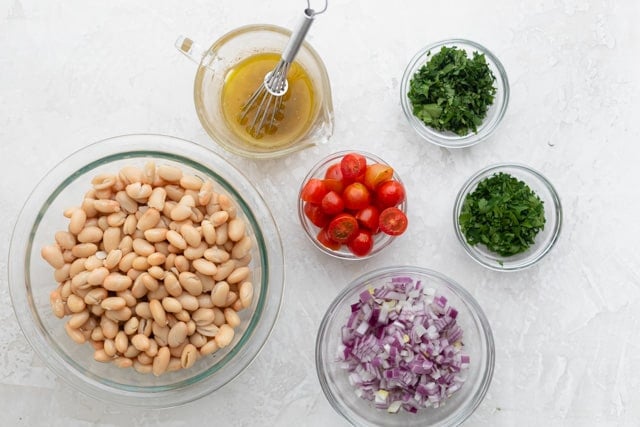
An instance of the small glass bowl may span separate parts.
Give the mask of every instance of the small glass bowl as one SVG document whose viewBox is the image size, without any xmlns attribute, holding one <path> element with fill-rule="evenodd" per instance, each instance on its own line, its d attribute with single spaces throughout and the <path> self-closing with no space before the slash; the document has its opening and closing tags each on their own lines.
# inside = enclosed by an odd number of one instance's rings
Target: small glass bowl
<svg viewBox="0 0 640 427">
<path fill-rule="evenodd" d="M 305 202 L 300 197 L 305 184 L 312 178 L 324 178 L 327 169 L 332 165 L 340 162 L 341 158 L 350 153 L 357 153 L 365 157 L 367 161 L 367 165 L 374 163 L 379 163 L 389 165 L 385 161 L 373 154 L 367 152 L 354 150 L 346 150 L 334 153 L 324 158 L 311 168 L 311 170 L 303 180 L 298 195 L 298 214 L 299 220 L 307 236 L 318 249 L 327 254 L 341 259 L 354 260 L 361 260 L 369 258 L 377 254 L 394 241 L 395 238 L 401 236 L 393 236 L 380 232 L 373 236 L 374 242 L 373 248 L 370 253 L 364 256 L 360 256 L 354 255 L 344 244 L 337 250 L 333 250 L 327 247 L 318 241 L 317 236 L 320 228 L 313 224 L 304 213 L 304 206 Z M 397 207 L 406 214 L 407 212 L 407 198 Z M 393 179 L 403 184 L 399 176 L 394 169 Z"/>
<path fill-rule="evenodd" d="M 541 259 L 551 250 L 558 238 L 562 223 L 562 208 L 558 194 L 550 182 L 540 173 L 524 165 L 503 163 L 487 167 L 479 171 L 467 180 L 457 195 L 453 211 L 454 228 L 458 239 L 467 253 L 476 261 L 487 268 L 498 271 L 516 271 L 530 267 Z M 463 234 L 458 220 L 466 196 L 475 190 L 479 182 L 499 172 L 506 173 L 526 183 L 540 198 L 543 202 L 546 222 L 543 230 L 536 236 L 534 244 L 522 253 L 507 257 L 501 256 L 488 250 L 485 245 L 481 244 L 474 246 L 468 244 Z"/>
<path fill-rule="evenodd" d="M 495 361 L 495 352 L 493 336 L 487 319 L 481 308 L 471 294 L 458 284 L 440 273 L 424 268 L 409 266 L 392 266 L 378 269 L 363 275 L 349 283 L 330 305 L 324 316 L 319 329 L 316 341 L 316 369 L 323 392 L 335 410 L 354 425 L 372 426 L 372 425 L 405 427 L 418 426 L 448 426 L 460 424 L 471 415 L 484 398 L 492 379 Z M 356 388 L 349 383 L 347 371 L 342 368 L 337 360 L 338 347 L 342 343 L 341 332 L 351 313 L 350 305 L 358 301 L 360 293 L 371 288 L 375 288 L 389 282 L 393 277 L 406 277 L 422 281 L 424 286 L 435 290 L 438 295 L 444 295 L 450 304 L 459 312 L 457 320 L 463 330 L 464 350 L 470 357 L 467 379 L 460 389 L 449 398 L 438 408 L 423 408 L 416 414 L 409 413 L 401 409 L 397 414 L 391 414 L 384 410 L 376 409 L 374 403 L 356 396 Z"/>
<path fill-rule="evenodd" d="M 468 147 L 483 141 L 493 133 L 500 123 L 506 111 L 508 105 L 510 89 L 506 72 L 503 66 L 496 56 L 487 49 L 479 44 L 472 41 L 461 39 L 449 39 L 430 44 L 419 51 L 411 60 L 405 70 L 402 78 L 400 90 L 401 104 L 405 115 L 410 124 L 421 137 L 434 144 L 448 148 L 459 148 Z M 469 57 L 476 51 L 485 55 L 486 61 L 495 78 L 496 91 L 493 104 L 489 108 L 486 116 L 476 132 L 471 132 L 466 135 L 461 136 L 449 131 L 445 132 L 437 130 L 427 125 L 414 115 L 412 105 L 408 95 L 411 80 L 418 70 L 427 63 L 430 57 L 429 52 L 433 55 L 445 47 L 456 47 L 465 51 Z"/>
<path fill-rule="evenodd" d="M 60 377 L 81 392 L 108 402 L 143 407 L 169 407 L 195 400 L 223 386 L 242 372 L 257 355 L 265 343 L 275 323 L 282 300 L 284 284 L 283 252 L 278 230 L 266 203 L 244 175 L 210 149 L 189 141 L 163 135 L 126 135 L 100 141 L 79 150 L 63 160 L 44 176 L 29 196 L 21 211 L 13 232 L 9 254 L 9 288 L 14 310 L 23 333 L 40 358 Z M 39 249 L 54 242 L 54 232 L 67 229 L 68 221 L 63 215 L 64 209 L 81 204 L 86 191 L 91 188 L 91 179 L 99 173 L 116 173 L 125 165 L 143 166 L 152 159 L 158 166 L 165 164 L 179 167 L 182 171 L 214 181 L 214 191 L 227 195 L 235 202 L 238 217 L 245 219 L 247 233 L 253 241 L 251 267 L 254 298 L 251 307 L 239 312 L 241 322 L 230 345 L 198 360 L 192 368 L 166 373 L 157 377 L 152 374 L 142 374 L 131 368 L 119 368 L 112 363 L 101 363 L 93 360 L 93 347 L 88 343 L 80 345 L 72 341 L 65 332 L 65 320 L 54 317 L 48 296 L 56 287 L 53 268 L 42 259 Z"/>
</svg>

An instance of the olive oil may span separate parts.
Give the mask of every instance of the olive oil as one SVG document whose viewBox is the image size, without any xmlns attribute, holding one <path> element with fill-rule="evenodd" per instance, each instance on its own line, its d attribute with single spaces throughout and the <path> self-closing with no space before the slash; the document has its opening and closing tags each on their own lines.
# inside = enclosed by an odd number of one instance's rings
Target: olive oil
<svg viewBox="0 0 640 427">
<path fill-rule="evenodd" d="M 265 148 L 274 148 L 288 145 L 296 141 L 305 134 L 312 124 L 317 114 L 317 110 L 313 82 L 305 69 L 296 62 L 292 63 L 287 76 L 288 84 L 288 91 L 282 98 L 282 106 L 276 115 L 274 126 L 267 126 L 264 132 L 259 135 L 254 135 L 250 130 L 255 112 L 251 110 L 245 119 L 240 121 L 240 113 L 245 103 L 262 83 L 266 74 L 274 69 L 280 59 L 280 55 L 275 53 L 259 53 L 241 61 L 229 70 L 226 74 L 221 96 L 222 111 L 226 122 L 231 131 L 248 143 Z"/>
</svg>

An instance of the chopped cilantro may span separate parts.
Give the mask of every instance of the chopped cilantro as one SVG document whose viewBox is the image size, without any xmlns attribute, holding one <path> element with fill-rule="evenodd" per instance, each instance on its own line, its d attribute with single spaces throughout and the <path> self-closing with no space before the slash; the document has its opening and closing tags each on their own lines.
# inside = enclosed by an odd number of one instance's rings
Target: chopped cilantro
<svg viewBox="0 0 640 427">
<path fill-rule="evenodd" d="M 523 252 L 533 245 L 536 235 L 544 228 L 545 222 L 543 201 L 530 189 L 528 185 L 509 174 L 500 172 L 482 180 L 474 191 L 466 195 L 458 220 L 467 242 L 472 246 L 483 244 L 491 251 L 503 256 L 510 256 Z"/>
<path fill-rule="evenodd" d="M 466 135 L 471 132 L 476 132 L 485 117 L 489 107 L 493 104 L 496 88 L 494 84 L 495 78 L 486 61 L 485 55 L 474 51 L 470 59 L 465 51 L 454 46 L 450 47 L 443 46 L 439 52 L 433 55 L 430 60 L 415 73 L 410 82 L 410 89 L 407 95 L 412 104 L 413 114 L 428 126 L 441 131 L 450 131 L 462 136 Z"/>
</svg>

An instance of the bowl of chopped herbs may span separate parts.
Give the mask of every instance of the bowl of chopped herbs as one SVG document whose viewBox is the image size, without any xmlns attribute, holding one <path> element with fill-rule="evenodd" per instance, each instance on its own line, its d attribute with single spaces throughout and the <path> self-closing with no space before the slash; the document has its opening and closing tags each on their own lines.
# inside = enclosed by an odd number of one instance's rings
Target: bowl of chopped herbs
<svg viewBox="0 0 640 427">
<path fill-rule="evenodd" d="M 488 49 L 472 41 L 460 39 L 450 39 L 431 44 L 420 50 L 411 60 L 405 70 L 401 84 L 401 102 L 403 110 L 410 124 L 422 138 L 439 146 L 450 148 L 469 147 L 489 137 L 495 130 L 501 121 L 507 108 L 509 97 L 509 83 L 504 67 L 500 62 Z"/>
<path fill-rule="evenodd" d="M 454 207 L 454 217 L 455 231 L 459 240 L 467 253 L 480 264 L 491 269 L 501 271 L 517 271 L 531 266 L 541 259 L 551 250 L 558 238 L 562 223 L 562 209 L 560 200 L 556 191 L 550 182 L 540 173 L 526 166 L 518 164 L 498 164 L 482 169 L 469 178 L 458 193 Z"/>
</svg>

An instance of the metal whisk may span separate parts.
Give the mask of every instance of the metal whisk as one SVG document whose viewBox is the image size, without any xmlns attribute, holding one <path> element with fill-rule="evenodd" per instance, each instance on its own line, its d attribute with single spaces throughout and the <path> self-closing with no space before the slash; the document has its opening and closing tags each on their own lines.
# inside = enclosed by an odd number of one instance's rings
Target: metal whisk
<svg viewBox="0 0 640 427">
<path fill-rule="evenodd" d="M 292 34 L 286 46 L 276 67 L 270 72 L 265 75 L 263 82 L 260 86 L 249 98 L 242 107 L 239 117 L 241 124 L 250 112 L 255 110 L 252 122 L 248 128 L 253 137 L 258 138 L 262 136 L 266 124 L 267 130 L 272 129 L 278 113 L 282 109 L 283 97 L 288 89 L 287 75 L 290 67 L 297 54 L 314 19 L 318 15 L 326 11 L 329 0 L 325 0 L 324 8 L 318 11 L 312 9 L 309 0 L 307 0 L 307 6 L 297 28 Z"/>
</svg>

